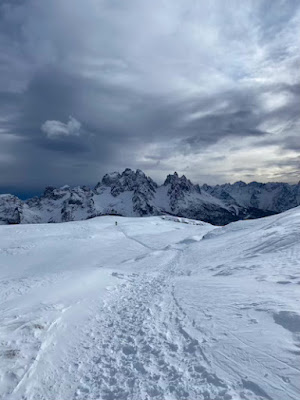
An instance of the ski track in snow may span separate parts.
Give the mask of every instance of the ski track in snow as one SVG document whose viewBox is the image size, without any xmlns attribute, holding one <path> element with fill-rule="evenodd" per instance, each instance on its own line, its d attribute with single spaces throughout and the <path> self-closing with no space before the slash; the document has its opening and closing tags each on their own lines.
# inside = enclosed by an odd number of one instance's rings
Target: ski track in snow
<svg viewBox="0 0 300 400">
<path fill-rule="evenodd" d="M 72 365 L 63 364 L 61 374 L 68 376 L 69 369 L 80 370 L 80 382 L 73 395 L 69 392 L 68 396 L 75 399 L 101 399 L 105 400 L 128 399 L 188 399 L 192 398 L 221 400 L 232 399 L 230 387 L 211 371 L 209 361 L 201 349 L 201 335 L 193 328 L 193 324 L 180 307 L 174 295 L 174 289 L 171 278 L 177 273 L 178 249 L 165 266 L 160 266 L 164 270 L 152 276 L 147 274 L 115 275 L 127 281 L 112 291 L 95 325 L 93 321 L 82 331 L 80 346 L 72 349 Z M 33 389 L 34 395 L 25 398 L 44 399 L 43 387 L 50 385 L 47 379 Z M 51 382 L 59 380 L 59 376 L 51 376 Z"/>
<path fill-rule="evenodd" d="M 125 226 L 111 227 L 115 219 L 108 217 L 103 229 L 110 256 L 102 255 L 103 259 L 82 274 L 82 270 L 55 270 L 48 274 L 6 278 L 0 281 L 1 290 L 0 363 L 0 399 L 11 400 L 153 400 L 282 400 L 297 400 L 300 396 L 300 368 L 295 362 L 300 346 L 300 315 L 295 311 L 293 295 L 300 288 L 299 261 L 299 246 L 293 246 L 296 230 L 283 235 L 281 241 L 266 239 L 252 240 L 251 221 L 245 232 L 225 227 L 225 233 L 214 230 L 202 241 L 202 236 L 213 228 L 180 224 L 155 218 L 143 219 L 135 229 L 127 218 Z M 80 243 L 87 237 L 86 245 L 98 237 L 91 228 L 77 230 Z M 227 260 L 229 253 L 234 255 L 237 237 L 242 249 L 234 263 Z M 267 287 L 276 288 L 274 297 L 263 297 Z M 251 282 L 238 278 L 246 270 Z M 222 235 L 232 235 L 225 247 Z M 256 225 L 268 228 L 268 224 L 261 219 Z M 293 288 L 291 297 L 286 297 L 286 287 Z M 82 222 L 67 226 L 80 226 L 97 222 Z M 39 301 L 34 302 L 30 293 L 37 293 Z M 9 249 L 5 257 L 15 255 Z M 141 236 L 132 233 L 140 228 Z M 267 331 L 271 325 L 274 333 Z M 78 258 L 83 253 L 78 249 Z M 65 288 L 70 284 L 70 293 Z M 55 293 L 45 295 L 53 289 Z"/>
</svg>

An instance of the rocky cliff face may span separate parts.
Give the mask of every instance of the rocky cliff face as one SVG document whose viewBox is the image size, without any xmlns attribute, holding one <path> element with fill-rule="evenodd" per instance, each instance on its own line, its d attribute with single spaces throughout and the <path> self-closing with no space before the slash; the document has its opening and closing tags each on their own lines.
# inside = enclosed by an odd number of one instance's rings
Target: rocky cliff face
<svg viewBox="0 0 300 400">
<path fill-rule="evenodd" d="M 227 193 L 223 193 L 218 197 L 210 194 L 207 186 L 201 189 L 199 185 L 195 185 L 189 180 L 185 176 L 179 177 L 175 171 L 174 175 L 169 175 L 163 185 L 167 188 L 168 203 L 170 207 L 169 212 L 175 215 L 182 216 L 189 218 L 197 219 L 217 225 L 222 225 L 245 218 L 255 218 L 273 214 L 267 211 L 259 210 L 254 207 L 245 207 L 239 204 Z"/>
<path fill-rule="evenodd" d="M 4 195 L 0 195 L 0 224 L 18 224 L 22 222 L 23 203 L 18 197 L 8 194 L 2 194 Z"/>
<path fill-rule="evenodd" d="M 248 218 L 255 218 L 283 211 L 296 206 L 300 204 L 300 185 L 291 185 L 284 183 L 269 183 L 265 184 L 254 182 L 247 184 L 243 182 L 213 186 L 206 185 L 200 186 L 194 184 L 184 176 L 179 177 L 176 172 L 172 175 L 168 175 L 163 185 L 159 186 L 149 177 L 140 170 L 125 169 L 121 174 L 117 172 L 106 174 L 93 190 L 85 186 L 72 188 L 68 186 L 59 188 L 47 187 L 42 195 L 28 200 L 24 202 L 12 195 L 0 195 L 0 224 L 37 223 L 65 222 L 67 221 L 82 220 L 105 214 L 117 214 L 125 216 L 142 216 L 168 214 L 201 220 L 218 225 L 223 225 L 236 220 Z"/>
<path fill-rule="evenodd" d="M 64 222 L 89 218 L 98 215 L 94 205 L 94 193 L 89 187 L 80 187 L 70 188 L 69 186 L 65 186 L 60 188 L 47 187 L 42 196 L 33 198 L 25 202 L 28 208 L 33 212 L 36 220 L 32 222 Z"/>
<path fill-rule="evenodd" d="M 300 184 L 292 185 L 285 183 L 264 183 L 252 182 L 248 184 L 242 182 L 238 182 L 231 184 L 217 185 L 213 187 L 205 185 L 201 188 L 213 196 L 222 200 L 227 204 L 233 204 L 233 203 L 246 208 L 255 208 L 261 210 L 277 213 L 282 212 L 299 205 L 300 203 Z"/>
<path fill-rule="evenodd" d="M 103 194 L 108 188 L 112 196 L 116 198 L 122 193 L 127 192 L 131 192 L 132 196 L 132 207 L 134 214 L 139 216 L 152 215 L 156 215 L 160 213 L 153 203 L 154 196 L 158 185 L 149 177 L 148 177 L 139 169 L 135 171 L 128 168 L 121 174 L 115 172 L 111 174 L 107 174 L 103 177 L 102 181 L 97 184 L 94 191 L 99 195 Z"/>
<path fill-rule="evenodd" d="M 174 213 L 180 206 L 180 202 L 184 201 L 186 194 L 196 194 L 194 195 L 201 194 L 200 186 L 196 185 L 193 185 L 190 180 L 187 179 L 184 174 L 181 178 L 178 175 L 176 171 L 173 175 L 168 175 L 163 185 L 169 188 L 167 193 L 169 197 L 170 207 Z"/>
<path fill-rule="evenodd" d="M 102 186 L 111 187 L 111 194 L 115 197 L 121 193 L 127 191 L 134 191 L 139 190 L 142 186 L 146 188 L 151 192 L 155 192 L 157 185 L 151 178 L 146 176 L 140 169 L 134 171 L 128 168 L 121 174 L 116 172 L 110 174 L 106 174 L 103 178 L 101 182 L 96 185 L 95 190 L 99 190 Z"/>
</svg>

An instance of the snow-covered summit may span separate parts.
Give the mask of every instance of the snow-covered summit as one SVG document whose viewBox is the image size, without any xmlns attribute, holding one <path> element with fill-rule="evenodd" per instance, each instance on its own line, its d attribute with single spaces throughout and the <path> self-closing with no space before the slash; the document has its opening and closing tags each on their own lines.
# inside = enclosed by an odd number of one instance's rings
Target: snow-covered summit
<svg viewBox="0 0 300 400">
<path fill-rule="evenodd" d="M 177 173 L 176 171 L 173 175 L 168 175 L 164 183 L 164 186 L 168 186 L 168 193 L 170 196 L 170 198 L 175 200 L 183 199 L 184 195 L 184 193 L 197 193 L 201 194 L 201 191 L 199 185 L 195 185 L 188 179 L 183 174 L 180 178 Z"/>
<path fill-rule="evenodd" d="M 134 171 L 128 168 L 123 171 L 122 175 L 121 173 L 115 172 L 108 174 L 104 175 L 101 182 L 96 185 L 95 190 L 96 192 L 100 193 L 103 187 L 111 187 L 111 193 L 115 198 L 121 193 L 127 191 L 138 191 L 142 187 L 147 188 L 149 192 L 154 192 L 157 187 L 157 185 L 151 178 L 146 176 L 142 171 L 138 169 Z"/>
<path fill-rule="evenodd" d="M 180 178 L 177 172 L 174 172 L 174 174 L 169 174 L 166 179 L 164 183 L 164 186 L 171 185 L 172 190 L 175 188 L 179 188 L 180 190 L 187 191 L 191 191 L 196 189 L 200 194 L 200 190 L 199 185 L 193 185 L 192 182 L 183 175 Z"/>
<path fill-rule="evenodd" d="M 107 193 L 116 198 L 122 194 L 128 192 L 129 197 L 128 200 L 132 208 L 132 213 L 137 216 L 150 215 L 156 215 L 160 213 L 153 204 L 153 200 L 157 185 L 151 178 L 146 176 L 142 170 L 138 169 L 134 171 L 128 168 L 124 170 L 122 174 L 115 172 L 104 175 L 101 182 L 98 183 L 95 187 L 95 193 L 100 196 Z M 116 212 L 123 215 L 124 213 L 118 206 L 117 201 L 115 201 Z M 128 212 L 124 214 L 128 216 Z"/>
</svg>

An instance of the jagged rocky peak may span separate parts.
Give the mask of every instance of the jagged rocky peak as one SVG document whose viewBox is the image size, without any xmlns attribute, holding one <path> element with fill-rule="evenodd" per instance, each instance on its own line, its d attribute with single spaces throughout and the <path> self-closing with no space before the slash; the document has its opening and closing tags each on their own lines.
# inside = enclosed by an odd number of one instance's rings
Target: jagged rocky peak
<svg viewBox="0 0 300 400">
<path fill-rule="evenodd" d="M 70 191 L 70 187 L 66 185 L 60 188 L 56 188 L 52 186 L 47 186 L 44 191 L 43 195 L 40 197 L 46 198 L 52 200 L 56 200 L 60 199 L 65 196 L 67 191 Z"/>
<path fill-rule="evenodd" d="M 253 181 L 248 184 L 249 187 L 260 188 L 264 187 L 265 184 L 255 181 Z M 247 184 L 244 185 L 247 186 Z"/>
<path fill-rule="evenodd" d="M 50 186 L 46 187 L 43 194 L 39 199 L 58 200 L 64 198 L 74 197 L 78 196 L 80 197 L 88 195 L 91 195 L 92 191 L 91 190 L 88 186 L 80 186 L 72 188 L 68 185 L 64 185 L 63 187 L 57 188 Z"/>
<path fill-rule="evenodd" d="M 21 222 L 22 216 L 22 212 L 23 202 L 17 197 L 13 195 L 9 194 L 2 194 L 4 195 L 0 195 L 0 224 L 18 224 Z"/>
<path fill-rule="evenodd" d="M 180 202 L 184 200 L 186 195 L 193 193 L 201 194 L 201 191 L 199 185 L 193 185 L 191 181 L 184 176 L 179 177 L 176 171 L 173 175 L 168 175 L 164 183 L 164 186 L 168 187 L 167 193 L 169 197 L 171 211 L 175 213 L 178 209 Z"/>
<path fill-rule="evenodd" d="M 105 174 L 102 179 L 101 183 L 99 182 L 96 186 L 96 187 L 102 185 L 100 184 L 107 186 L 111 186 L 117 181 L 121 178 L 121 176 L 119 172 L 113 172 L 111 173 Z"/>
<path fill-rule="evenodd" d="M 245 187 L 248 185 L 244 182 L 242 181 L 238 181 L 234 183 L 233 186 L 238 187 Z"/>
<path fill-rule="evenodd" d="M 139 191 L 144 193 L 148 193 L 155 192 L 157 185 L 151 178 L 146 176 L 142 170 L 138 169 L 135 171 L 127 167 L 121 174 L 117 172 L 110 173 L 105 175 L 100 183 L 96 185 L 95 190 L 98 194 L 103 187 L 111 187 L 111 194 L 116 197 L 121 193 L 125 191 Z"/>
<path fill-rule="evenodd" d="M 202 189 L 205 191 L 209 191 L 212 187 L 209 185 L 205 183 L 202 185 Z"/>
<path fill-rule="evenodd" d="M 125 169 L 121 176 L 121 181 L 125 187 L 128 187 L 127 191 L 128 190 L 135 190 L 138 186 L 143 184 L 147 184 L 153 188 L 154 190 L 157 186 L 157 185 L 151 178 L 146 176 L 142 170 L 138 169 L 134 171 L 129 168 L 128 168 L 126 169 Z"/>
<path fill-rule="evenodd" d="M 169 174 L 166 179 L 164 183 L 164 187 L 170 185 L 170 189 L 171 191 L 176 189 L 184 192 L 197 191 L 199 194 L 201 191 L 199 185 L 193 185 L 193 183 L 183 175 L 180 178 L 177 172 L 174 172 L 174 174 Z"/>
</svg>

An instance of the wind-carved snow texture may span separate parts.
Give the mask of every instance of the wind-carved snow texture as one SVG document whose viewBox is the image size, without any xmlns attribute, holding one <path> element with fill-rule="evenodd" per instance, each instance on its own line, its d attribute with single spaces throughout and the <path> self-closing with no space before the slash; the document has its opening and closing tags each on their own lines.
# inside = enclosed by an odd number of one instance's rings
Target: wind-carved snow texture
<svg viewBox="0 0 300 400">
<path fill-rule="evenodd" d="M 57 399 L 82 400 L 298 400 L 300 396 L 300 368 L 298 364 L 300 344 L 300 247 L 300 207 L 279 215 L 252 221 L 240 221 L 219 229 L 200 221 L 171 216 L 143 218 L 102 217 L 87 221 L 64 224 L 9 226 L 0 226 L 0 398 L 4 400 L 50 400 Z"/>
</svg>

